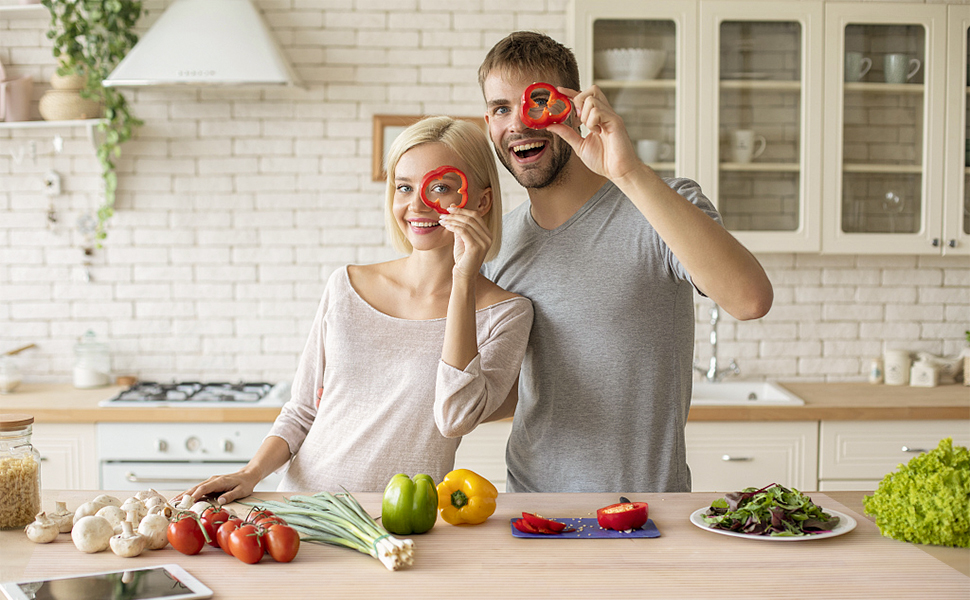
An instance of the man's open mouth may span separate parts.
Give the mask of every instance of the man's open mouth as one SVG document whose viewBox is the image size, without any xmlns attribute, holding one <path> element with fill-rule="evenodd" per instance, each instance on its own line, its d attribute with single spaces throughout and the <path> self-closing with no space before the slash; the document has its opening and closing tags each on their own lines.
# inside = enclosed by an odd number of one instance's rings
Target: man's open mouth
<svg viewBox="0 0 970 600">
<path fill-rule="evenodd" d="M 540 154 L 547 144 L 543 141 L 537 141 L 522 144 L 512 145 L 512 151 L 521 159 L 526 159 Z"/>
</svg>

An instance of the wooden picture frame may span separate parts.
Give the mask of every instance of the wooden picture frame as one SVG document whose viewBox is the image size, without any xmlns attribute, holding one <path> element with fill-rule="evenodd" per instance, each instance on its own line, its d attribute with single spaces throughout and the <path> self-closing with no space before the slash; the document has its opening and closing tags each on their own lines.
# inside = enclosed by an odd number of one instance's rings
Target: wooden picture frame
<svg viewBox="0 0 970 600">
<path fill-rule="evenodd" d="M 392 143 L 403 130 L 425 117 L 420 115 L 373 115 L 372 149 L 372 181 L 384 181 L 386 176 L 383 169 L 383 165 L 386 154 Z M 480 117 L 452 117 L 476 124 L 487 134 L 484 118 Z"/>
</svg>

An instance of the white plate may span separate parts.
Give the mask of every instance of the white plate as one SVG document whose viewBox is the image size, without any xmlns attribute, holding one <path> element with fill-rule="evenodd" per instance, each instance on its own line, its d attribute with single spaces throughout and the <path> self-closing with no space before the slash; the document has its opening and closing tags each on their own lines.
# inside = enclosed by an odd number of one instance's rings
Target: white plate
<svg viewBox="0 0 970 600">
<path fill-rule="evenodd" d="M 767 541 L 786 542 L 803 541 L 840 536 L 853 530 L 857 524 L 855 519 L 843 513 L 829 509 L 822 509 L 826 513 L 840 518 L 834 530 L 828 532 L 803 536 L 776 536 L 741 533 L 722 529 L 713 528 L 703 521 L 702 516 L 711 506 L 707 506 L 693 512 L 690 517 L 690 522 L 702 529 L 714 533 L 730 536 Z"/>
</svg>

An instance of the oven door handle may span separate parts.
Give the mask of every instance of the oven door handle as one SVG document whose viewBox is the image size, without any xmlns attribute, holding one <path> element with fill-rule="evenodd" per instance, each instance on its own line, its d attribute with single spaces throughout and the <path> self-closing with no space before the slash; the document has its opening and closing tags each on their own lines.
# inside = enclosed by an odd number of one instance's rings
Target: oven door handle
<svg viewBox="0 0 970 600">
<path fill-rule="evenodd" d="M 124 476 L 127 481 L 133 483 L 194 483 L 198 480 L 187 478 L 173 478 L 151 477 L 139 477 L 132 472 L 128 471 Z"/>
</svg>

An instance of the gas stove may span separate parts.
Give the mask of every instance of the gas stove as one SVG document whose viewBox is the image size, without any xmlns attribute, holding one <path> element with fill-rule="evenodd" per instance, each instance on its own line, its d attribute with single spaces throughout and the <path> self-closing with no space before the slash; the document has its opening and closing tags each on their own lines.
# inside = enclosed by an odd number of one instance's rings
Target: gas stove
<svg viewBox="0 0 970 600">
<path fill-rule="evenodd" d="M 275 384 L 260 382 L 221 383 L 179 382 L 175 383 L 139 382 L 115 396 L 100 402 L 98 406 L 109 407 L 250 407 L 280 406 L 289 399 L 290 382 L 282 382 Z"/>
</svg>

